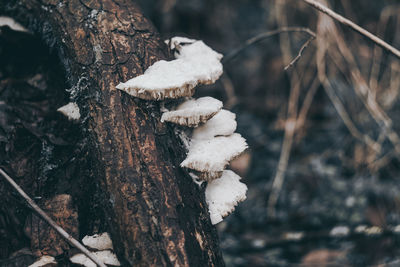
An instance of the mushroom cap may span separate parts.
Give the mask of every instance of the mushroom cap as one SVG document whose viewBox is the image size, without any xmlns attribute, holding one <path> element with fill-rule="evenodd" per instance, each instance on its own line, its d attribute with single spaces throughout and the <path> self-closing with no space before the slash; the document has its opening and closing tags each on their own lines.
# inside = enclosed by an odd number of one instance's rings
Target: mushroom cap
<svg viewBox="0 0 400 267">
<path fill-rule="evenodd" d="M 229 136 L 221 136 L 206 140 L 192 140 L 187 157 L 181 164 L 181 167 L 183 167 L 194 170 L 196 175 L 197 175 L 201 178 L 208 177 L 210 178 L 205 180 L 217 179 L 230 161 L 242 153 L 248 146 L 245 139 L 238 133 L 235 133 Z M 206 173 L 202 175 L 198 173 Z"/>
<path fill-rule="evenodd" d="M 177 107 L 176 110 L 166 112 L 162 114 L 161 120 L 162 122 L 166 121 L 174 123 L 183 126 L 196 127 L 200 124 L 205 122 L 217 113 L 222 107 L 222 102 L 214 98 L 210 97 L 201 97 L 196 100 L 192 99 L 184 102 Z"/>
<path fill-rule="evenodd" d="M 0 16 L 0 27 L 5 26 L 9 26 L 12 30 L 17 31 L 26 32 L 30 32 L 26 28 L 12 18 L 10 17 L 4 16 Z"/>
<path fill-rule="evenodd" d="M 145 71 L 143 75 L 140 75 L 116 86 L 116 88 L 124 91 L 133 96 L 148 100 L 162 100 L 168 98 L 175 98 L 192 96 L 194 92 L 194 88 L 199 84 L 209 84 L 213 83 L 222 75 L 223 69 L 221 62 L 222 55 L 216 52 L 202 42 L 182 37 L 176 37 L 171 40 L 171 46 L 177 49 L 175 56 L 177 59 L 170 61 L 161 60 L 156 62 Z"/>
<path fill-rule="evenodd" d="M 57 264 L 54 257 L 46 255 L 45 255 L 41 257 L 36 261 L 32 264 L 27 267 L 38 267 L 47 266 L 49 264 Z"/>
<path fill-rule="evenodd" d="M 112 241 L 108 233 L 106 232 L 99 234 L 95 234 L 91 236 L 85 236 L 82 240 L 83 244 L 93 249 L 100 250 L 113 249 L 113 246 Z"/>
<path fill-rule="evenodd" d="M 236 115 L 230 111 L 222 109 L 203 125 L 200 126 L 193 131 L 192 138 L 198 140 L 210 139 L 216 136 L 227 136 L 232 134 L 235 132 L 237 125 L 236 120 Z"/>
<path fill-rule="evenodd" d="M 240 182 L 241 177 L 236 174 L 230 170 L 225 170 L 221 177 L 208 183 L 206 189 L 205 193 L 206 197 L 206 201 L 208 205 L 210 216 L 212 224 L 216 224 L 222 221 L 224 217 L 230 214 L 238 203 L 244 201 L 246 198 L 247 186 L 243 183 Z"/>
<path fill-rule="evenodd" d="M 61 113 L 66 116 L 69 120 L 74 120 L 76 121 L 80 119 L 80 110 L 78 106 L 75 102 L 71 102 L 57 109 L 57 111 Z"/>
<path fill-rule="evenodd" d="M 101 251 L 93 252 L 93 253 L 99 260 L 108 265 L 115 266 L 120 266 L 120 262 L 118 260 L 116 256 L 112 251 L 108 250 L 105 250 Z M 85 255 L 82 253 L 78 253 L 80 254 L 75 254 L 74 256 L 70 257 L 70 261 L 73 263 L 81 265 L 88 267 L 96 267 L 97 265 L 90 259 Z"/>
</svg>

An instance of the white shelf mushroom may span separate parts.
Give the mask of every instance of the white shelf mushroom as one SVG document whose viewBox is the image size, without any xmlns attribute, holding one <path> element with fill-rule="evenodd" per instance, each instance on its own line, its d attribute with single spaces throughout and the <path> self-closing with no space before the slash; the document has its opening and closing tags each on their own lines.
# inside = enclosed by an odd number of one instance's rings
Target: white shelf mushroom
<svg viewBox="0 0 400 267">
<path fill-rule="evenodd" d="M 236 115 L 230 111 L 222 109 L 220 111 L 204 124 L 193 130 L 192 139 L 197 140 L 201 140 L 210 139 L 217 136 L 227 136 L 232 134 L 235 132 L 237 125 L 236 120 Z"/>
<path fill-rule="evenodd" d="M 199 84 L 210 84 L 215 82 L 223 73 L 223 67 L 220 61 L 223 56 L 216 52 L 202 42 L 181 37 L 176 37 L 171 39 L 171 46 L 177 50 L 175 54 L 176 59 L 171 61 L 160 60 L 155 63 L 146 70 L 143 75 L 140 75 L 116 86 L 116 88 L 124 91 L 133 96 L 147 100 L 162 100 L 168 98 L 175 98 L 192 96 L 194 92 L 194 88 Z"/>
<path fill-rule="evenodd" d="M 78 106 L 75 102 L 71 102 L 57 109 L 57 111 L 58 111 L 64 115 L 70 120 L 74 120 L 76 121 L 80 119 L 80 110 Z"/>
<path fill-rule="evenodd" d="M 49 264 L 57 264 L 54 257 L 45 255 L 47 256 L 44 256 L 40 257 L 37 261 L 27 267 L 40 267 L 45 266 Z"/>
<path fill-rule="evenodd" d="M 120 263 L 117 258 L 115 254 L 109 250 L 105 250 L 101 251 L 93 252 L 97 259 L 108 265 L 115 266 L 120 266 Z M 96 267 L 96 264 L 85 255 L 82 253 L 78 253 L 80 254 L 76 254 L 69 259 L 73 263 L 88 267 Z"/>
<path fill-rule="evenodd" d="M 240 182 L 241 177 L 230 170 L 225 170 L 221 177 L 208 183 L 205 193 L 206 197 L 206 201 L 208 205 L 209 209 L 210 216 L 212 224 L 216 224 L 220 222 L 234 210 L 236 205 L 246 199 L 247 186 L 243 183 Z"/>
<path fill-rule="evenodd" d="M 111 249 L 112 251 L 113 247 L 112 240 L 107 232 L 104 232 L 104 233 L 92 235 L 93 236 L 85 236 L 82 240 L 83 244 L 93 249 L 100 250 L 104 250 Z"/>
<path fill-rule="evenodd" d="M 235 113 L 222 109 L 222 102 L 211 97 L 203 97 L 196 100 L 192 99 L 185 101 L 174 110 L 164 112 L 161 118 L 161 122 L 168 121 L 182 126 L 193 127 L 199 127 L 193 130 L 192 139 L 188 142 L 186 134 L 187 128 L 175 128 L 175 132 L 180 136 L 188 150 L 187 158 L 181 163 L 181 167 L 187 168 L 191 170 L 190 174 L 194 182 L 200 185 L 204 181 L 209 181 L 206 190 L 206 199 L 209 209 L 211 220 L 213 224 L 219 223 L 223 218 L 233 211 L 238 202 L 243 201 L 246 197 L 247 186 L 239 181 L 240 177 L 230 170 L 224 170 L 230 161 L 239 155 L 248 147 L 245 139 L 239 134 L 234 132 L 237 126 Z M 223 69 L 221 62 L 222 55 L 214 51 L 202 42 L 182 37 L 175 37 L 165 42 L 174 50 L 176 59 L 171 61 L 158 61 L 146 70 L 144 74 L 134 78 L 124 83 L 120 83 L 116 88 L 124 91 L 133 96 L 147 100 L 163 100 L 169 98 L 191 97 L 194 93 L 194 88 L 199 84 L 212 84 L 222 75 Z"/>
<path fill-rule="evenodd" d="M 83 244 L 88 247 L 92 249 L 99 250 L 93 253 L 99 260 L 108 265 L 116 266 L 120 266 L 120 262 L 118 260 L 116 256 L 111 250 L 113 250 L 113 246 L 112 241 L 108 233 L 106 232 L 99 234 L 95 234 L 91 236 L 85 236 L 82 240 Z M 88 267 L 94 267 L 97 265 L 85 255 L 83 253 L 79 253 L 74 255 L 75 256 L 70 257 L 70 261 L 76 264 L 82 265 Z"/>
<path fill-rule="evenodd" d="M 201 179 L 209 181 L 220 177 L 223 171 L 230 161 L 242 153 L 248 146 L 244 138 L 243 139 L 239 133 L 235 133 L 229 136 L 221 136 L 206 140 L 192 140 L 187 157 L 181 164 L 181 166 L 195 171 L 195 174 Z"/>
<path fill-rule="evenodd" d="M 5 26 L 9 26 L 12 30 L 17 31 L 25 32 L 29 32 L 28 30 L 19 23 L 14 20 L 13 18 L 5 16 L 0 16 L 0 27 Z"/>
<path fill-rule="evenodd" d="M 214 98 L 210 97 L 201 97 L 196 100 L 192 99 L 186 101 L 181 104 L 174 110 L 163 113 L 161 118 L 161 122 L 168 121 L 182 126 L 195 127 L 202 123 L 206 122 L 208 120 L 218 112 L 223 106 L 222 102 Z"/>
</svg>

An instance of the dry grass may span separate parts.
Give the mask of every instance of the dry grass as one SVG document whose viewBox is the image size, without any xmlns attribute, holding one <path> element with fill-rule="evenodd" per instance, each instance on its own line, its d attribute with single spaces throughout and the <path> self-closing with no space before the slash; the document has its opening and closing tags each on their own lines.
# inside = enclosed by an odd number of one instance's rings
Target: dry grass
<svg viewBox="0 0 400 267">
<path fill-rule="evenodd" d="M 284 127 L 285 132 L 280 157 L 268 202 L 268 213 L 272 218 L 275 213 L 275 208 L 283 183 L 290 156 L 294 137 L 298 142 L 305 133 L 303 128 L 307 119 L 307 114 L 312 104 L 315 95 L 319 87 L 323 88 L 349 132 L 356 139 L 366 148 L 362 151 L 368 151 L 368 157 L 364 157 L 360 160 L 367 165 L 372 173 L 376 172 L 390 162 L 391 157 L 400 158 L 400 138 L 395 128 L 394 121 L 390 116 L 391 109 L 398 100 L 400 85 L 398 49 L 389 46 L 372 34 L 373 45 L 363 38 L 352 37 L 357 33 L 343 33 L 341 25 L 331 17 L 323 13 L 317 13 L 316 27 L 317 31 L 317 40 L 314 44 L 315 53 L 310 59 L 310 64 L 305 68 L 297 66 L 288 74 L 290 82 L 290 93 L 288 101 L 288 107 Z M 383 36 L 390 20 L 396 20 L 395 29 L 399 29 L 400 21 L 400 13 L 399 6 L 386 7 L 382 12 L 378 23 L 376 35 Z M 277 23 L 280 27 L 287 27 L 292 21 L 288 22 L 287 15 L 294 1 L 281 0 L 275 3 Z M 281 34 L 280 39 L 280 46 L 284 64 L 292 57 L 292 49 L 290 45 L 289 36 Z M 352 94 L 361 104 L 361 110 L 354 110 L 350 101 L 346 101 Z M 314 77 L 309 88 L 304 88 L 303 77 Z M 348 14 L 353 14 L 350 4 L 346 3 L 343 7 Z M 343 93 L 338 84 L 344 85 L 353 91 Z M 395 35 L 390 37 L 394 40 L 399 40 L 399 30 L 395 31 Z M 305 94 L 303 103 L 299 103 L 299 96 L 300 92 Z M 372 127 L 378 131 L 363 131 L 362 128 Z M 390 142 L 392 146 L 383 148 L 384 141 Z M 355 28 L 362 34 L 366 34 L 365 29 Z M 299 10 L 305 10 L 301 3 L 297 3 Z M 386 51 L 393 52 L 394 56 L 386 55 Z M 329 6 L 328 1 L 320 1 L 324 5 Z M 308 4 L 315 2 L 306 0 Z M 349 34 L 353 39 L 348 39 Z M 361 121 L 362 117 L 367 119 Z M 338 22 L 343 22 L 343 18 Z M 313 76 L 316 71 L 317 75 Z"/>
</svg>

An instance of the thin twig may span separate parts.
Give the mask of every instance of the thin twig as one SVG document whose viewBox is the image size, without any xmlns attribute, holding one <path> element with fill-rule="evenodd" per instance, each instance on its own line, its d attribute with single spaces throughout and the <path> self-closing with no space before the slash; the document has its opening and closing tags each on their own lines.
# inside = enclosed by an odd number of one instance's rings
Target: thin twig
<svg viewBox="0 0 400 267">
<path fill-rule="evenodd" d="M 318 76 L 319 79 L 324 88 L 324 89 L 335 108 L 341 118 L 351 134 L 357 139 L 364 143 L 378 153 L 382 150 L 380 144 L 378 144 L 367 135 L 360 132 L 352 121 L 343 104 L 340 99 L 336 94 L 334 90 L 332 85 L 326 75 L 326 71 L 325 58 L 329 50 L 330 42 L 324 37 L 326 33 L 320 26 L 318 29 L 318 34 L 320 37 L 317 41 L 317 52 L 316 56 Z M 320 20 L 318 23 L 319 25 L 323 24 Z"/>
<path fill-rule="evenodd" d="M 286 66 L 285 66 L 284 70 L 286 71 L 294 65 L 301 57 L 303 52 L 308 46 L 315 38 L 315 36 L 311 36 L 302 46 L 299 51 L 297 56 Z"/>
<path fill-rule="evenodd" d="M 315 77 L 310 86 L 305 97 L 302 105 L 299 112 L 296 128 L 298 129 L 304 126 L 307 116 L 309 110 L 313 101 L 315 95 L 320 85 L 320 83 L 318 79 L 318 77 Z"/>
<path fill-rule="evenodd" d="M 307 28 L 303 27 L 283 27 L 278 29 L 262 33 L 256 36 L 249 39 L 240 47 L 236 49 L 227 55 L 222 59 L 222 63 L 225 63 L 231 60 L 237 56 L 237 55 L 250 46 L 265 39 L 281 33 L 290 32 L 303 32 L 309 34 L 313 39 L 317 36 L 314 32 Z"/>
<path fill-rule="evenodd" d="M 383 129 L 383 132 L 394 147 L 400 158 L 400 138 L 397 133 L 393 129 L 393 124 L 390 118 L 377 102 L 375 98 L 375 94 L 373 93 L 364 79 L 353 55 L 339 31 L 332 22 L 332 27 L 330 30 L 329 34 L 335 36 L 335 44 L 337 45 L 337 49 L 329 49 L 327 52 L 332 55 L 336 52 L 341 54 L 341 56 L 331 56 L 334 62 L 341 58 L 346 62 L 341 65 L 349 67 L 350 79 L 353 84 L 353 87 L 357 95 L 361 100 L 366 109 L 379 126 Z M 318 33 L 321 38 L 327 35 L 329 32 L 319 31 Z M 337 64 L 340 70 L 340 64 Z M 328 38 L 324 40 L 327 42 Z"/>
<path fill-rule="evenodd" d="M 276 216 L 276 205 L 285 180 L 285 175 L 287 168 L 293 143 L 293 138 L 296 128 L 298 103 L 302 78 L 295 68 L 290 74 L 290 84 L 291 86 L 288 104 L 287 116 L 285 124 L 285 129 L 281 152 L 275 176 L 273 180 L 271 189 L 267 205 L 267 211 L 268 217 L 273 218 Z M 291 61 L 291 48 L 289 40 L 282 35 L 280 37 L 280 47 L 283 58 L 283 62 L 286 64 Z M 281 29 L 285 28 L 287 24 L 286 12 L 283 11 L 284 1 L 282 0 L 277 6 L 277 13 L 280 20 L 277 21 Z M 315 37 L 315 32 L 310 36 Z"/>
<path fill-rule="evenodd" d="M 400 59 L 400 51 L 394 47 L 384 41 L 375 35 L 369 32 L 363 28 L 346 18 L 336 13 L 327 7 L 313 0 L 302 0 L 306 3 L 336 20 L 337 21 L 349 27 L 355 31 L 366 37 L 375 43 L 391 53 Z"/>
<path fill-rule="evenodd" d="M 286 169 L 287 169 L 288 163 L 293 142 L 293 138 L 296 127 L 296 120 L 292 120 L 288 119 L 285 124 L 285 133 L 280 156 L 277 169 L 271 188 L 270 194 L 268 199 L 267 206 L 268 215 L 270 218 L 274 218 L 276 214 L 275 213 L 275 207 L 277 202 L 284 182 Z"/>
<path fill-rule="evenodd" d="M 36 212 L 52 227 L 72 245 L 78 249 L 88 257 L 100 267 L 105 267 L 107 266 L 103 263 L 93 254 L 78 241 L 75 239 L 62 228 L 58 225 L 33 201 L 11 177 L 0 168 L 0 173 L 16 190 L 28 203 L 32 208 Z"/>
</svg>

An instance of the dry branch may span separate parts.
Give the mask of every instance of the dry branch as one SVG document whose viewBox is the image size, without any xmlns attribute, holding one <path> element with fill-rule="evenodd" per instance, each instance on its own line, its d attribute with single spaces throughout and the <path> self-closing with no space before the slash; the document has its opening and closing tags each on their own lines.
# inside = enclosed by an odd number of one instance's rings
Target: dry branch
<svg viewBox="0 0 400 267">
<path fill-rule="evenodd" d="M 327 7 L 313 0 L 302 0 L 306 3 L 336 20 L 337 21 L 349 27 L 355 31 L 366 37 L 375 43 L 391 53 L 400 59 L 400 51 L 375 35 L 369 32 L 363 28 L 346 18 L 336 13 Z"/>
<path fill-rule="evenodd" d="M 272 36 L 283 33 L 290 32 L 303 32 L 308 34 L 311 36 L 309 40 L 305 42 L 307 43 L 300 49 L 300 56 L 298 56 L 289 64 L 292 65 L 300 58 L 301 54 L 306 47 L 308 46 L 309 42 L 315 38 L 316 36 L 314 32 L 307 28 L 301 27 L 283 27 L 278 29 L 262 33 L 258 35 L 247 40 L 244 44 L 227 55 L 222 59 L 222 62 L 225 63 L 233 59 L 234 58 L 243 51 L 250 46 Z"/>
<path fill-rule="evenodd" d="M 72 245 L 78 249 L 98 265 L 98 266 L 105 267 L 107 266 L 99 260 L 98 260 L 96 256 L 83 246 L 80 242 L 75 239 L 62 228 L 39 207 L 23 190 L 9 175 L 0 168 L 0 173 L 21 196 L 26 200 L 30 207 L 44 220 L 52 227 Z"/>
</svg>

